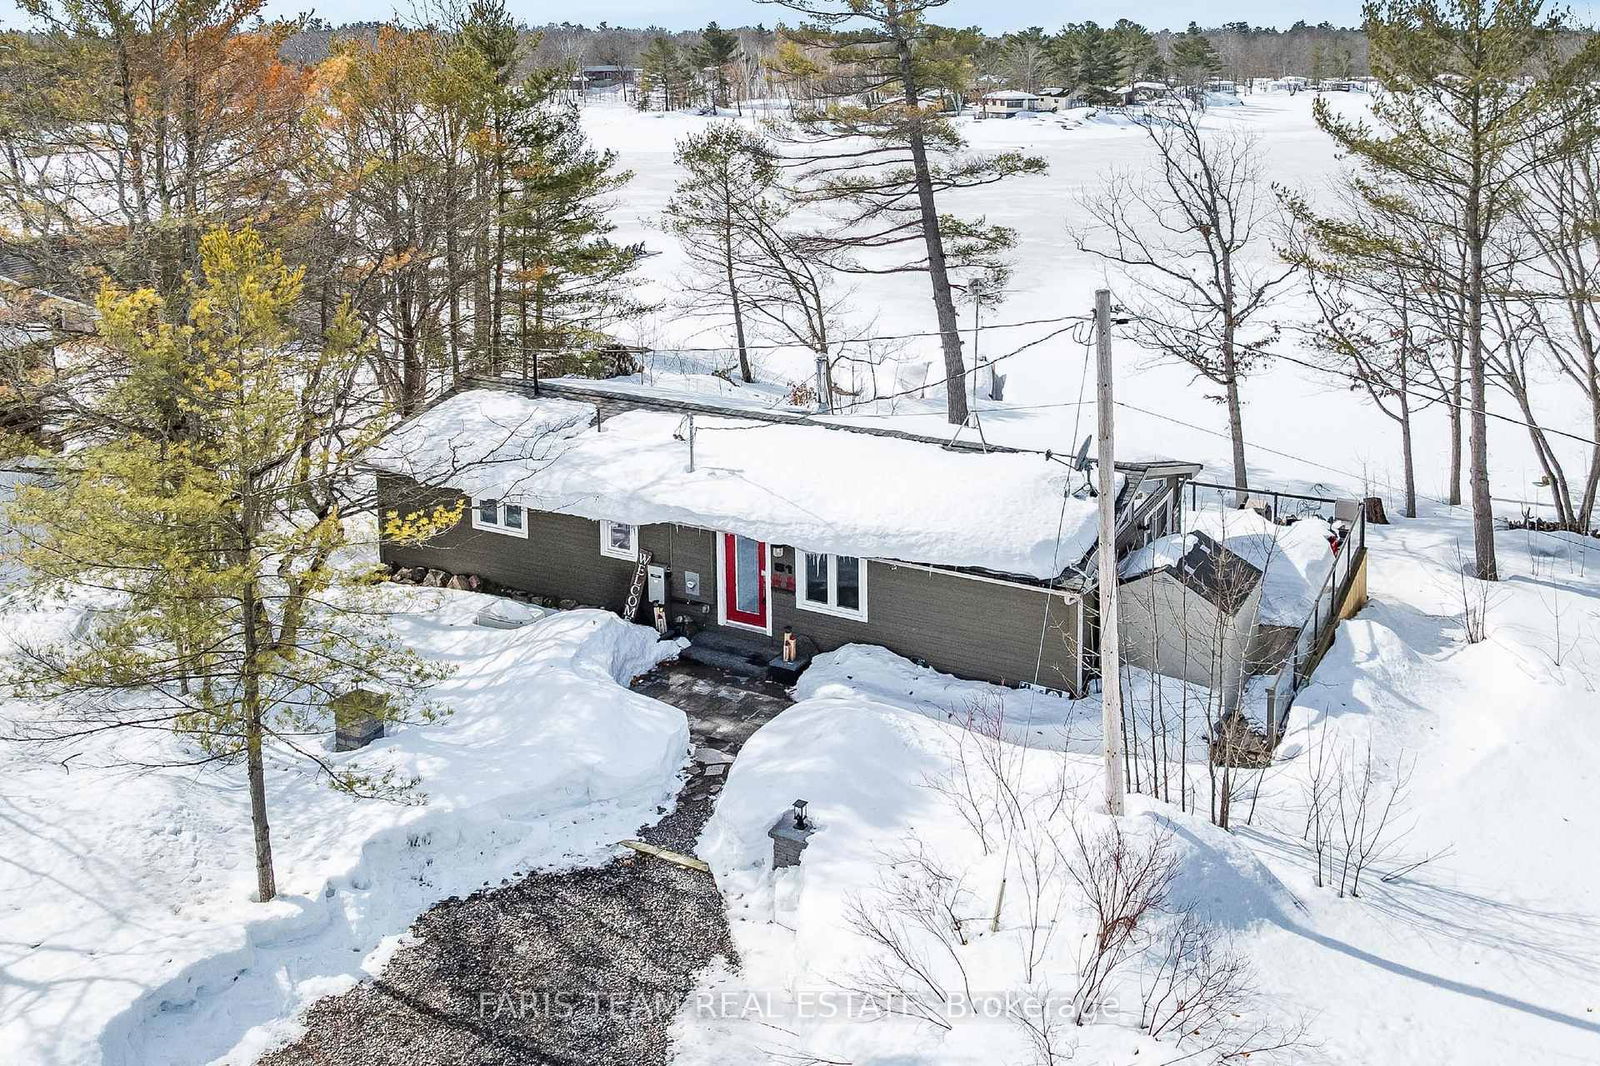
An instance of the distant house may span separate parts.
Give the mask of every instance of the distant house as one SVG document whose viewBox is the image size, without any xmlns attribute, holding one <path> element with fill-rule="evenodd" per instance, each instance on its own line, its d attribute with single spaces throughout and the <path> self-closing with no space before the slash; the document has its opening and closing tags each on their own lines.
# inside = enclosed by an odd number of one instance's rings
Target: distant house
<svg viewBox="0 0 1600 1066">
<path fill-rule="evenodd" d="M 584 89 L 600 89 L 636 86 L 639 68 L 619 65 L 590 65 L 579 68 L 579 78 Z"/>
<path fill-rule="evenodd" d="M 1081 93 L 1075 90 L 1063 87 L 1046 87 L 1039 90 L 1040 110 L 1056 111 L 1085 106 L 1085 102 Z"/>
<path fill-rule="evenodd" d="M 1080 694 L 1094 671 L 1097 626 L 1094 617 L 1097 509 L 1082 472 L 1040 454 L 968 448 L 894 431 L 828 427 L 797 411 L 751 411 L 664 398 L 608 382 L 546 381 L 537 390 L 500 385 L 460 391 L 400 426 L 375 461 L 382 509 L 403 514 L 458 504 L 464 509 L 456 525 L 423 545 L 384 541 L 381 558 L 391 566 L 472 575 L 539 597 L 621 611 L 637 601 L 641 622 L 658 616 L 678 633 L 743 642 L 757 660 L 776 655 L 788 632 L 805 656 L 855 642 L 878 645 L 957 676 L 1008 684 L 1035 683 Z M 1201 468 L 1178 460 L 1119 463 L 1118 546 L 1128 552 L 1181 527 L 1181 486 Z"/>
<path fill-rule="evenodd" d="M 1000 90 L 984 94 L 980 99 L 980 110 L 983 117 L 998 118 L 1009 118 L 1019 114 L 1051 110 L 1055 110 L 1055 106 L 1047 106 L 1043 97 L 1036 93 L 1014 90 Z"/>
<path fill-rule="evenodd" d="M 1163 82 L 1142 81 L 1134 83 L 1125 90 L 1128 95 L 1128 102 L 1141 104 L 1173 99 L 1176 95 L 1173 87 Z"/>
</svg>

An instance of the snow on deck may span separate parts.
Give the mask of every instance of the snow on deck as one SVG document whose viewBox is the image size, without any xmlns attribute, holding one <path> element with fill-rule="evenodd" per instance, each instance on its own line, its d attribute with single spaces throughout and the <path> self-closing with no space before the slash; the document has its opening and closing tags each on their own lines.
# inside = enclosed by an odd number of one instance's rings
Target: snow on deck
<svg viewBox="0 0 1600 1066">
<path fill-rule="evenodd" d="M 696 416 L 693 471 L 682 416 L 652 412 L 627 412 L 595 426 L 593 406 L 494 390 L 474 390 L 454 396 L 399 427 L 372 462 L 379 469 L 478 496 L 505 499 L 533 509 L 634 524 L 676 523 L 734 532 L 767 542 L 854 556 L 972 567 L 1042 579 L 1053 577 L 1087 553 L 1096 538 L 1094 503 L 1068 496 L 1071 473 L 1035 454 L 957 452 L 922 443 L 809 426 Z"/>
</svg>

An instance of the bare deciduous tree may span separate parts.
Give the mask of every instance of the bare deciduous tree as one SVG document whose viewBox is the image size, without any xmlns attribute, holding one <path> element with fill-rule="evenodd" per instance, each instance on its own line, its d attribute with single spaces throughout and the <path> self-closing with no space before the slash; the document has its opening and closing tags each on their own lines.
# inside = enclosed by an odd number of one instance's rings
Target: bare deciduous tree
<svg viewBox="0 0 1600 1066">
<path fill-rule="evenodd" d="M 1182 104 L 1151 108 L 1139 121 L 1157 158 L 1154 176 L 1121 170 L 1108 174 L 1102 188 L 1081 194 L 1078 201 L 1088 219 L 1068 226 L 1075 247 L 1121 266 L 1128 285 L 1118 298 L 1135 315 L 1134 336 L 1166 358 L 1179 361 L 1222 390 L 1232 444 L 1233 474 L 1242 506 L 1248 481 L 1241 393 L 1242 381 L 1261 360 L 1253 346 L 1272 336 L 1270 329 L 1251 333 L 1255 321 L 1292 274 L 1292 266 L 1261 266 L 1256 253 L 1264 244 L 1276 208 L 1259 173 L 1261 153 L 1252 136 L 1234 127 L 1206 128 L 1201 110 Z"/>
</svg>

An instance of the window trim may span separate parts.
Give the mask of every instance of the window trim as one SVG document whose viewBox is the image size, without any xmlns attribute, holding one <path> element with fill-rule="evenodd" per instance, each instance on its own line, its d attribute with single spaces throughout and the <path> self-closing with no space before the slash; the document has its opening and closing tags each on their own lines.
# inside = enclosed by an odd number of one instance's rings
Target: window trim
<svg viewBox="0 0 1600 1066">
<path fill-rule="evenodd" d="M 529 509 L 522 505 L 510 504 L 521 509 L 522 523 L 520 528 L 503 525 L 504 510 L 507 505 L 502 498 L 470 497 L 472 527 L 476 529 L 524 539 L 528 539 Z M 492 523 L 483 521 L 480 508 L 482 504 L 493 502 L 496 507 L 496 521 Z"/>
<path fill-rule="evenodd" d="M 599 524 L 600 530 L 599 550 L 601 555 L 634 563 L 639 561 L 639 528 L 638 524 L 613 522 L 609 520 L 601 520 Z M 631 530 L 630 549 L 616 549 L 611 542 L 611 530 L 618 525 L 627 525 Z"/>
<path fill-rule="evenodd" d="M 838 607 L 838 554 L 797 549 L 795 592 L 795 605 L 797 609 L 862 622 L 868 622 L 868 573 L 870 562 L 867 557 L 847 557 L 857 559 L 859 580 L 859 607 L 855 609 Z M 806 573 L 807 559 L 813 555 L 827 559 L 828 602 L 822 604 L 806 597 Z"/>
</svg>

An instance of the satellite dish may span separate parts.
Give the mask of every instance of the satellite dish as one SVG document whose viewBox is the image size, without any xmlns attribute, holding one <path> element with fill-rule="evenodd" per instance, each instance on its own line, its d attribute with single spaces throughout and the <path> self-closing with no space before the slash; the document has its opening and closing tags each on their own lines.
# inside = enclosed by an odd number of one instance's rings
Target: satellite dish
<svg viewBox="0 0 1600 1066">
<path fill-rule="evenodd" d="M 1085 437 L 1076 454 L 1074 461 L 1074 468 L 1081 472 L 1089 469 L 1088 453 L 1093 440 L 1092 434 Z"/>
</svg>

